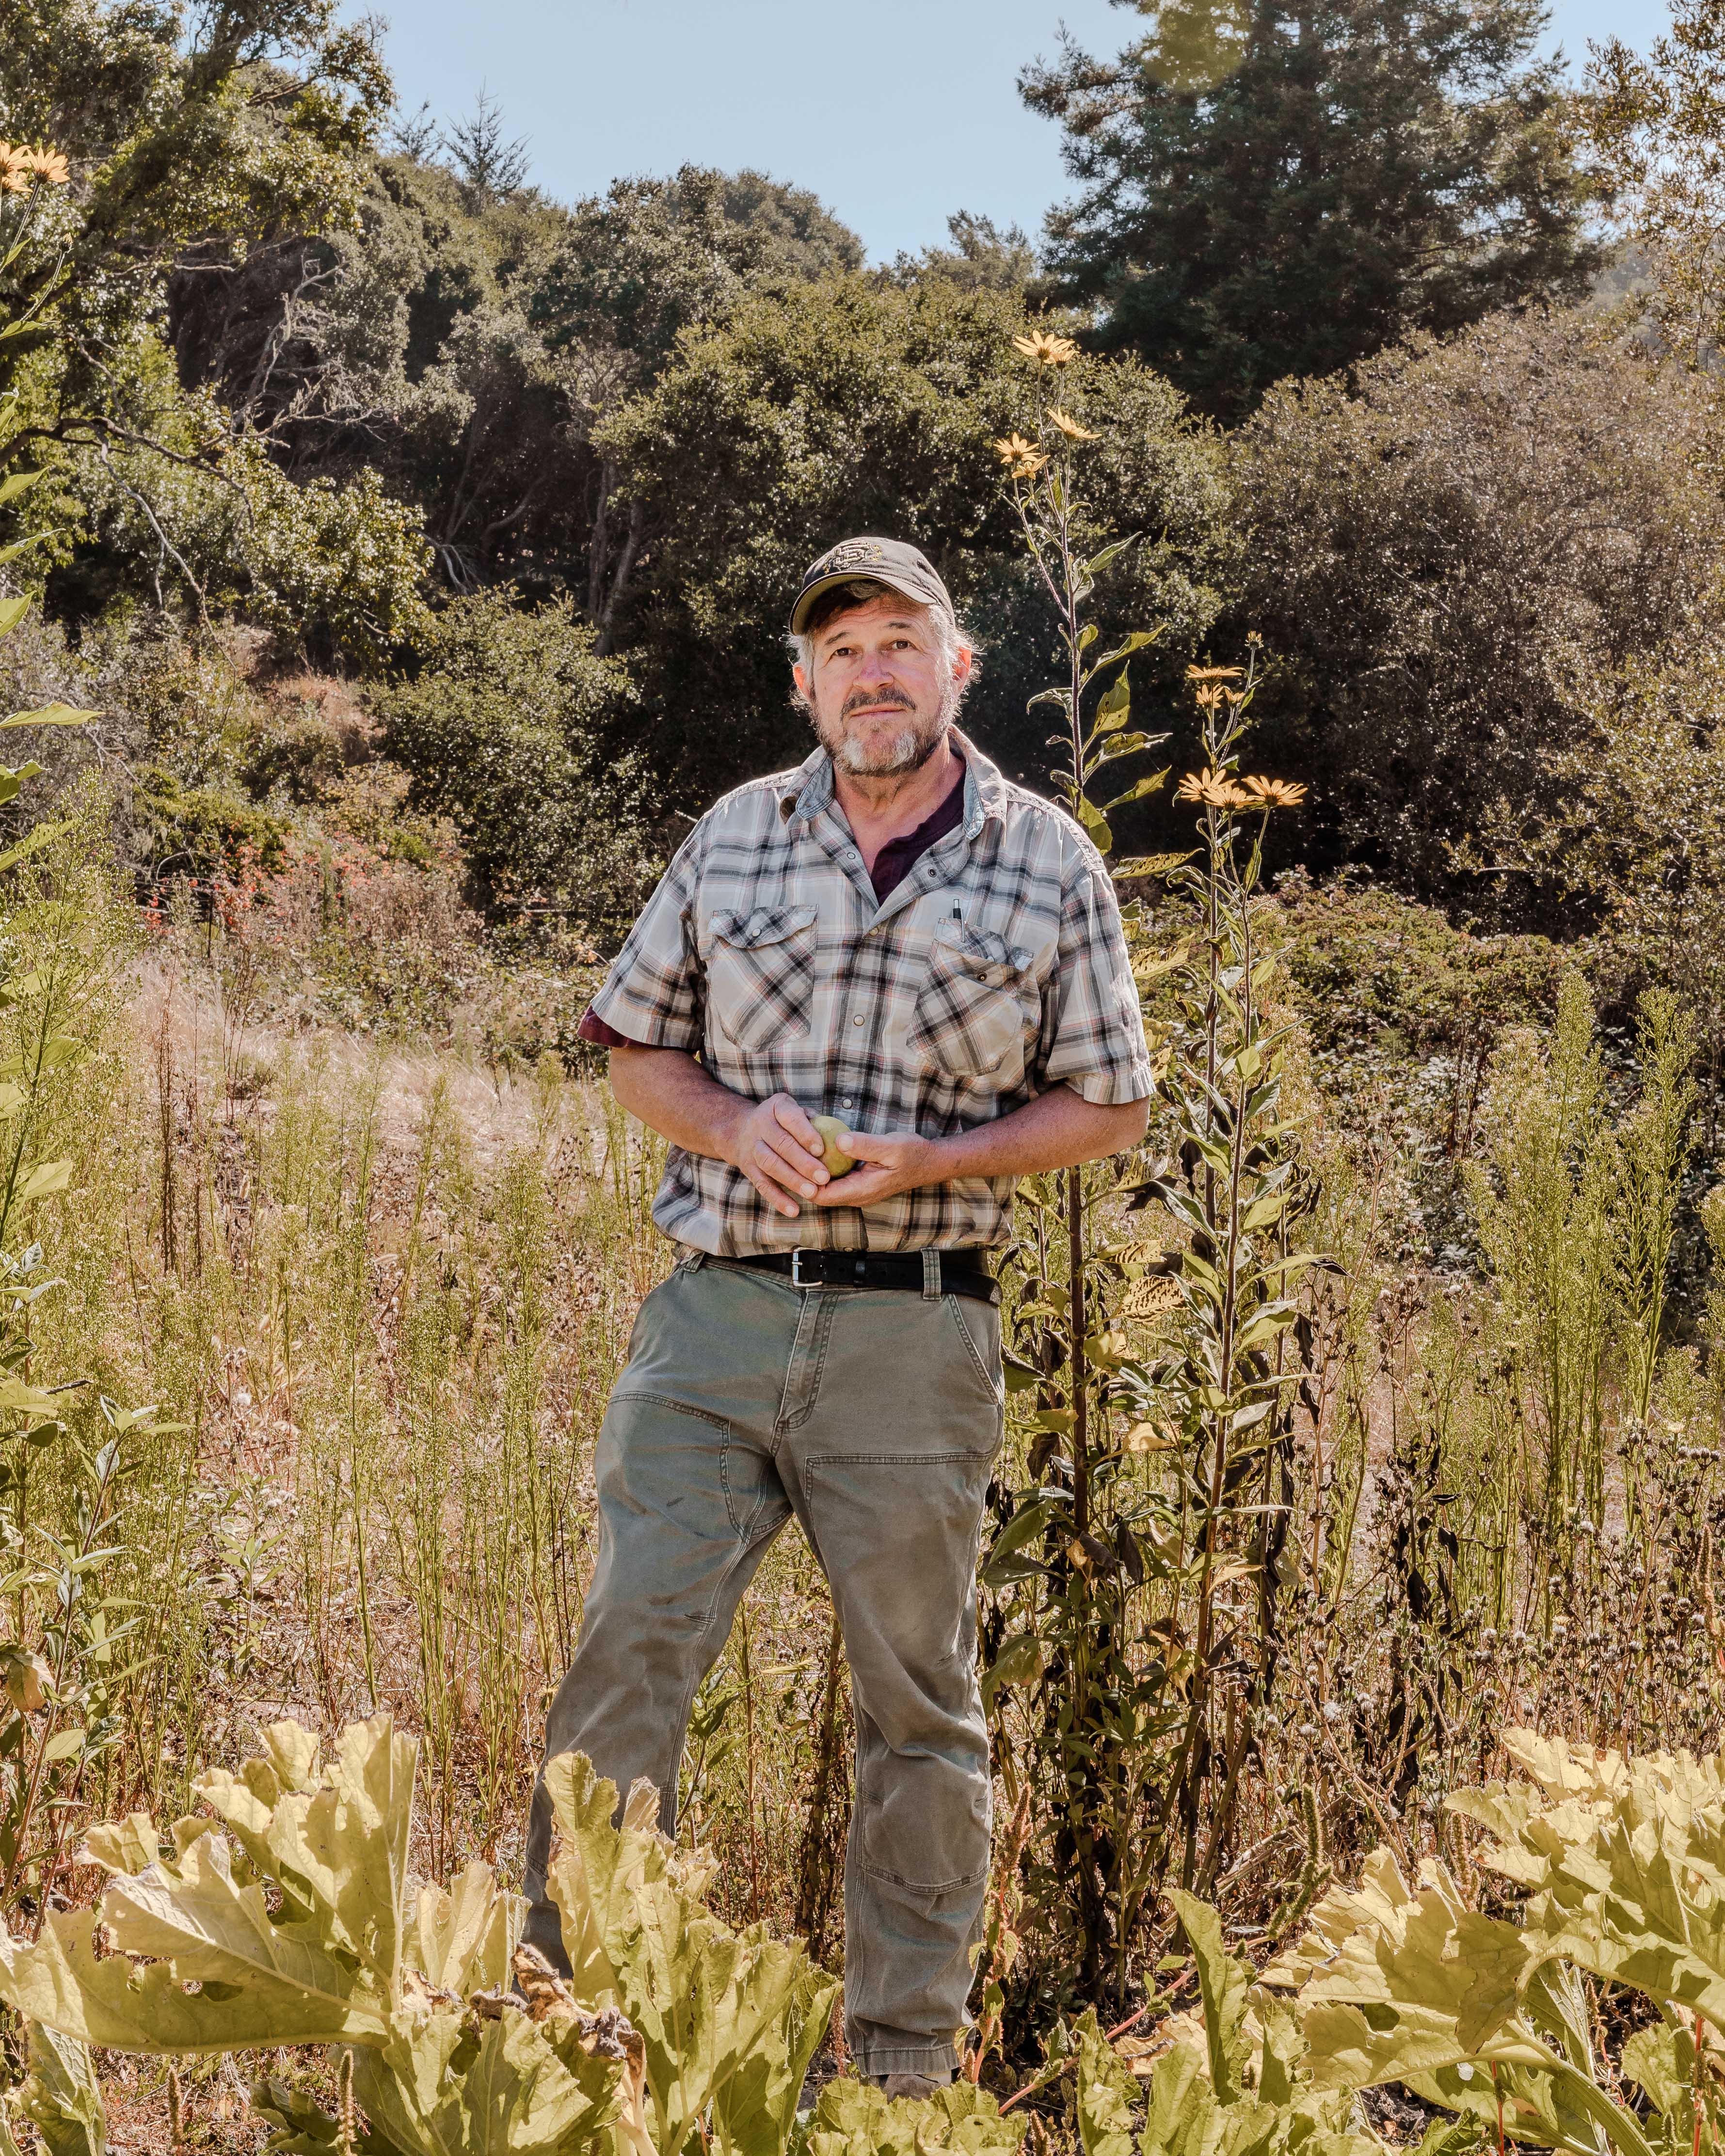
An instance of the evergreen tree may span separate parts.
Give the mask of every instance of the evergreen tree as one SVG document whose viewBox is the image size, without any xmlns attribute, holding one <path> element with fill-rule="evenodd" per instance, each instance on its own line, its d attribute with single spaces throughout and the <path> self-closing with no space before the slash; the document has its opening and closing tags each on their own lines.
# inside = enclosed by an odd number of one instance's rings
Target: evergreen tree
<svg viewBox="0 0 1725 2156">
<path fill-rule="evenodd" d="M 1584 229 L 1590 187 L 1572 151 L 1569 101 L 1558 61 L 1534 56 L 1546 17 L 1538 0 L 1176 0 L 1153 11 L 1153 28 L 1111 64 L 1098 64 L 1068 44 L 1057 65 L 1029 70 L 1019 85 L 1028 103 L 1065 126 L 1066 165 L 1083 191 L 1048 218 L 1052 297 L 1099 306 L 1098 344 L 1135 352 L 1168 374 L 1204 410 L 1231 419 L 1250 409 L 1270 382 L 1287 375 L 1320 376 L 1345 367 L 1414 330 L 1453 331 L 1506 304 L 1579 295 L 1599 263 Z"/>
</svg>

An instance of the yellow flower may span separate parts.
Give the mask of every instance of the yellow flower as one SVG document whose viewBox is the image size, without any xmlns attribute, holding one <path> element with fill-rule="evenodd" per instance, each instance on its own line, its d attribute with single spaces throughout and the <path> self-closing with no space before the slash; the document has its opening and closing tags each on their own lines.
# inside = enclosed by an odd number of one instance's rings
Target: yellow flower
<svg viewBox="0 0 1725 2156">
<path fill-rule="evenodd" d="M 1079 347 L 1074 341 L 1037 329 L 1026 336 L 1014 336 L 1013 342 L 1015 349 L 1040 365 L 1056 367 L 1065 366 L 1079 356 Z"/>
<path fill-rule="evenodd" d="M 1266 808 L 1296 807 L 1305 799 L 1307 789 L 1304 783 L 1257 776 L 1243 778 L 1243 783 L 1260 804 Z"/>
<path fill-rule="evenodd" d="M 28 150 L 0 141 L 0 192 L 23 192 L 28 188 L 32 172 L 31 154 Z"/>
<path fill-rule="evenodd" d="M 1240 678 L 1243 670 L 1236 667 L 1204 667 L 1189 666 L 1185 673 L 1189 681 L 1198 683 L 1223 682 Z"/>
<path fill-rule="evenodd" d="M 1175 797 L 1178 801 L 1194 803 L 1208 808 L 1226 809 L 1256 806 L 1254 798 L 1220 770 L 1207 769 L 1200 773 L 1189 773 L 1182 781 Z"/>
<path fill-rule="evenodd" d="M 1075 441 L 1092 441 L 1101 438 L 1098 434 L 1085 428 L 1076 419 L 1058 407 L 1049 410 L 1048 417 L 1051 424 L 1064 435 Z"/>
<path fill-rule="evenodd" d="M 991 444 L 1014 478 L 1031 478 L 1049 459 L 1035 445 L 1015 432 L 1008 437 L 995 439 Z"/>
<path fill-rule="evenodd" d="M 64 185 L 69 181 L 69 170 L 67 160 L 64 154 L 50 146 L 22 153 L 27 158 L 28 170 L 50 185 Z"/>
</svg>

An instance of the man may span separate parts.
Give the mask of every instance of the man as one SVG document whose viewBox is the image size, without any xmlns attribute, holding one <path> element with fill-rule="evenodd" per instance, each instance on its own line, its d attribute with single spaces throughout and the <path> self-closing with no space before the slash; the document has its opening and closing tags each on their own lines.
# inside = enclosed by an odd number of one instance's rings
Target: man
<svg viewBox="0 0 1725 2156">
<path fill-rule="evenodd" d="M 1008 1240 L 1014 1178 L 1125 1150 L 1144 1132 L 1152 1075 L 1116 904 L 1103 862 L 1070 817 L 1004 778 L 953 724 L 973 661 L 939 575 L 914 547 L 862 538 L 834 547 L 808 572 L 790 616 L 796 688 L 819 743 L 801 767 L 742 786 L 709 811 L 681 848 L 596 996 L 583 1031 L 611 1045 L 611 1083 L 622 1106 L 672 1142 L 654 1217 L 684 1255 L 644 1303 L 596 1450 L 600 1547 L 577 1655 L 549 1712 L 547 1755 L 581 1749 L 621 1789 L 649 1776 L 671 1830 L 686 1717 L 767 1545 L 794 1516 L 827 1573 L 853 1676 L 857 1784 L 845 1873 L 847 2039 L 860 2070 L 896 2094 L 924 2094 L 952 2079 L 989 1866 L 989 1745 L 974 1668 L 974 1576 L 983 1499 L 1004 1430 L 998 1291 L 985 1253 Z M 530 1941 L 558 1958 L 557 1919 L 543 1887 L 552 1825 L 543 1785 L 536 1789 L 526 1857 Z M 840 1117 L 854 1169 L 829 1175 L 812 1114 Z"/>
</svg>

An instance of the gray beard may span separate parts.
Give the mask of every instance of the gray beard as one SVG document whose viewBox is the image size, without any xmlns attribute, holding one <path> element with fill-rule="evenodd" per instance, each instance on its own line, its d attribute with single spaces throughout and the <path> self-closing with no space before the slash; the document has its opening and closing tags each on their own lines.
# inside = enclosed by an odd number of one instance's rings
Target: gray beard
<svg viewBox="0 0 1725 2156">
<path fill-rule="evenodd" d="M 832 752 L 834 765 L 853 776 L 888 776 L 906 774 L 922 767 L 934 755 L 946 731 L 944 726 L 937 732 L 924 737 L 912 722 L 891 738 L 884 755 L 878 748 L 872 756 L 866 756 L 859 743 L 846 738 Z"/>
<path fill-rule="evenodd" d="M 929 761 L 950 729 L 952 711 L 949 702 L 933 722 L 922 721 L 906 711 L 903 724 L 881 748 L 867 752 L 845 732 L 842 719 L 836 727 L 829 726 L 817 712 L 814 716 L 814 731 L 837 767 L 852 776 L 884 777 L 901 775 L 916 771 Z"/>
</svg>

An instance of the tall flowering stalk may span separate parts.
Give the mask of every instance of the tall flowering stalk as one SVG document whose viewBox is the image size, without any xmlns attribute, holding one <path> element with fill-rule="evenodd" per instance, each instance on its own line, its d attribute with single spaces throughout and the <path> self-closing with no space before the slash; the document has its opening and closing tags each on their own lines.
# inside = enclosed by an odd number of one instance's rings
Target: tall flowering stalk
<svg viewBox="0 0 1725 2156">
<path fill-rule="evenodd" d="M 1091 1996 L 1121 1988 L 1147 1875 L 1138 1859 L 1150 1700 L 1134 1660 L 1135 1604 L 1147 1579 L 1144 1548 L 1163 1529 L 1110 1427 L 1110 1389 L 1126 1348 L 1116 1317 L 1125 1273 L 1106 1238 L 1106 1208 L 1128 1168 L 1118 1162 L 1029 1179 L 1021 1186 L 1020 1281 L 1013 1311 L 1008 1383 L 1029 1399 L 1029 1486 L 999 1502 L 1000 1529 L 983 1577 L 995 1601 L 984 1634 L 991 1656 L 983 1687 L 998 1712 L 999 1752 L 1011 1799 L 1028 1823 L 1024 1869 L 1040 1949 L 1013 1978 L 1033 1994 L 1053 1982 Z M 1085 450 L 1100 438 L 1072 408 L 1077 398 L 1061 382 L 1079 352 L 1070 340 L 1039 330 L 1014 341 L 1034 372 L 1035 417 L 1032 434 L 1012 433 L 995 444 L 1030 559 L 1053 607 L 1064 659 L 1063 679 L 1031 700 L 1059 713 L 1057 784 L 1067 808 L 1106 859 L 1114 850 L 1110 815 L 1160 788 L 1167 772 L 1142 776 L 1109 795 L 1111 770 L 1163 738 L 1132 730 L 1128 662 L 1157 633 L 1138 629 L 1105 651 L 1091 612 L 1097 578 L 1133 542 L 1117 538 L 1085 552 L 1088 517 L 1078 478 Z M 1029 2018 L 1045 2018 L 1044 1999 L 1029 2005 Z"/>
<path fill-rule="evenodd" d="M 1158 791 L 1168 771 L 1140 777 L 1106 802 L 1096 802 L 1090 788 L 1106 767 L 1148 750 L 1167 737 L 1128 730 L 1130 694 L 1127 663 L 1133 653 L 1154 642 L 1158 630 L 1134 630 L 1113 649 L 1090 658 L 1101 631 L 1085 614 L 1098 576 L 1135 542 L 1133 536 L 1111 541 L 1086 559 L 1076 539 L 1081 507 L 1074 462 L 1081 448 L 1101 438 L 1050 397 L 1050 387 L 1080 354 L 1075 341 L 1040 329 L 1013 341 L 1036 370 L 1038 416 L 1034 440 L 1015 432 L 993 444 L 1008 474 L 1011 496 L 1031 559 L 1055 608 L 1065 664 L 1065 680 L 1032 697 L 1029 709 L 1049 704 L 1059 709 L 1065 760 L 1055 778 L 1068 807 L 1106 859 L 1114 847 L 1108 814 Z M 1070 1275 L 1070 1438 L 1075 1528 L 1081 1537 L 1091 1531 L 1091 1454 L 1085 1171 L 1075 1168 L 1065 1175 L 1064 1203 Z M 1112 678 L 1086 719 L 1086 701 L 1099 682 L 1111 672 Z"/>
<path fill-rule="evenodd" d="M 1291 1247 L 1290 1230 L 1312 1194 L 1300 1168 L 1298 1137 L 1281 1118 L 1282 1034 L 1267 1006 L 1278 960 L 1262 947 L 1256 921 L 1263 842 L 1269 816 L 1303 801 L 1303 785 L 1241 773 L 1240 756 L 1253 686 L 1251 670 L 1214 667 L 1188 670 L 1200 719 L 1204 763 L 1183 778 L 1175 797 L 1199 810 L 1200 851 L 1169 879 L 1193 903 L 1201 932 L 1179 952 L 1173 978 L 1177 1017 L 1163 1081 L 1178 1136 L 1171 1168 L 1147 1187 L 1183 1241 L 1173 1276 L 1182 1305 L 1169 1353 L 1130 1373 L 1148 1425 L 1166 1433 L 1177 1471 L 1182 1520 L 1178 1559 L 1190 1595 L 1179 1635 L 1189 1645 L 1184 1717 L 1168 1777 L 1165 1820 L 1178 1829 L 1180 1883 L 1208 1892 L 1219 1873 L 1237 1808 L 1240 1779 L 1271 1687 L 1277 1640 L 1276 1571 L 1292 1510 L 1289 1460 L 1294 1389 L 1305 1368 L 1295 1348 L 1295 1282 L 1313 1258 Z M 1160 1855 L 1164 1870 L 1175 1860 L 1172 1843 Z"/>
<path fill-rule="evenodd" d="M 1254 898 L 1266 820 L 1304 790 L 1238 770 L 1250 679 L 1234 669 L 1193 670 L 1205 759 L 1179 790 L 1202 814 L 1199 851 L 1111 865 L 1117 878 L 1170 877 L 1192 925 L 1168 956 L 1141 951 L 1142 976 L 1176 1012 L 1162 1040 L 1174 1142 L 1165 1168 L 1147 1178 L 1127 1160 L 1025 1181 L 1012 1280 L 1007 1380 L 1028 1412 L 1027 1486 L 997 1503 L 998 1531 L 986 1563 L 985 1693 L 995 1716 L 996 1756 L 1012 1802 L 1030 1792 L 1021 1950 L 1013 1969 L 1023 2018 L 1033 2026 L 1081 2000 L 1124 2007 L 1139 1980 L 1163 1887 L 1214 1879 L 1274 1649 L 1274 1547 L 1285 1520 L 1292 1311 L 1286 1285 L 1299 1270 L 1286 1235 L 1301 1195 L 1292 1138 L 1276 1121 L 1278 1040 L 1263 1016 L 1267 963 L 1257 946 Z M 1070 341 L 1040 331 L 1015 341 L 1036 372 L 1035 427 L 996 442 L 1029 556 L 1055 612 L 1064 678 L 1033 701 L 1059 711 L 1061 794 L 1106 859 L 1114 850 L 1110 817 L 1163 783 L 1159 772 L 1108 793 L 1109 768 L 1163 739 L 1130 729 L 1129 660 L 1156 634 L 1140 629 L 1106 651 L 1090 613 L 1097 578 L 1132 542 L 1090 542 L 1079 472 L 1093 433 L 1060 380 L 1079 355 Z"/>
</svg>

